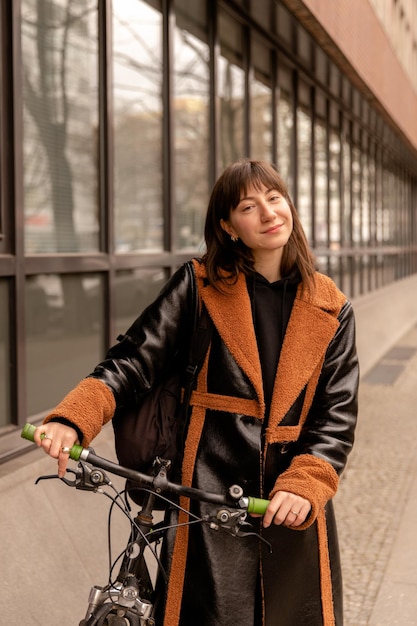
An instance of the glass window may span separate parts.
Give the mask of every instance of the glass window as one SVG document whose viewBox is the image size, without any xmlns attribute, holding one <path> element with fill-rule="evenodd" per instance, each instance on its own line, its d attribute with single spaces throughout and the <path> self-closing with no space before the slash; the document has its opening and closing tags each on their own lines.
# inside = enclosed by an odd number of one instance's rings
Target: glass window
<svg viewBox="0 0 417 626">
<path fill-rule="evenodd" d="M 324 85 L 326 85 L 327 81 L 328 73 L 328 66 L 329 60 L 325 52 L 320 48 L 314 45 L 315 61 L 315 71 L 318 81 Z"/>
<path fill-rule="evenodd" d="M 328 226 L 327 203 L 327 133 L 325 124 L 321 120 L 317 120 L 315 126 L 315 219 L 314 237 L 316 245 L 326 245 L 328 240 Z"/>
<path fill-rule="evenodd" d="M 3 105 L 1 97 L 0 99 L 0 253 L 4 252 L 3 251 L 1 243 L 4 236 L 4 224 L 3 220 L 4 200 L 3 175 L 3 169 L 4 165 L 3 156 L 3 146 L 4 142 L 3 133 Z M 1 18 L 0 20 L 0 67 L 3 67 L 2 56 L 2 49 L 3 43 L 1 37 L 2 32 L 1 25 Z M 0 93 L 4 93 L 2 86 L 2 76 L 0 76 Z"/>
<path fill-rule="evenodd" d="M 175 154 L 174 172 L 175 202 L 174 224 L 176 249 L 187 249 L 194 250 L 200 246 L 203 240 L 204 220 L 209 194 L 209 56 L 209 49 L 207 41 L 205 13 L 198 9 L 198 4 L 180 0 L 177 4 L 177 21 L 174 33 L 174 97 L 173 106 L 174 110 Z"/>
<path fill-rule="evenodd" d="M 163 250 L 162 151 L 162 17 L 160 12 L 140 0 L 113 2 L 113 61 L 114 153 L 114 188 L 115 252 L 148 251 L 159 251 Z"/>
<path fill-rule="evenodd" d="M 295 194 L 294 193 L 293 164 L 294 152 L 294 115 L 293 111 L 294 103 L 293 96 L 292 75 L 290 70 L 284 67 L 280 67 L 278 76 L 279 82 L 279 96 L 277 106 L 277 121 L 278 139 L 277 143 L 278 155 L 278 168 L 281 176 L 287 185 L 291 195 Z"/>
<path fill-rule="evenodd" d="M 308 67 L 313 65 L 313 61 L 314 57 L 313 52 L 312 41 L 310 36 L 301 25 L 297 25 L 296 37 L 297 43 L 297 50 L 298 54 L 303 61 Z"/>
<path fill-rule="evenodd" d="M 390 221 L 391 199 L 391 194 L 392 176 L 391 172 L 389 172 L 384 163 L 383 167 L 382 190 L 382 239 L 383 243 L 390 243 L 391 226 Z"/>
<path fill-rule="evenodd" d="M 98 193 L 98 30 L 97 0 L 85 0 L 81 3 L 64 0 L 60 2 L 39 3 L 34 0 L 22 0 L 23 124 L 24 194 L 24 222 L 25 250 L 26 254 L 90 252 L 99 250 Z"/>
<path fill-rule="evenodd" d="M 382 200 L 383 194 L 383 172 L 382 168 L 381 159 L 377 157 L 376 166 L 376 204 L 375 211 L 376 243 L 380 245 L 383 241 L 383 204 Z"/>
<path fill-rule="evenodd" d="M 361 241 L 361 155 L 359 146 L 355 145 L 352 148 L 352 240 L 354 245 L 359 245 Z"/>
<path fill-rule="evenodd" d="M 145 307 L 154 300 L 166 282 L 168 278 L 167 272 L 160 268 L 155 268 L 147 267 L 120 271 L 116 273 L 114 285 L 115 293 L 115 311 L 116 337 L 120 334 L 124 334 L 136 318 L 141 314 Z"/>
<path fill-rule="evenodd" d="M 254 20 L 258 22 L 265 30 L 269 31 L 271 27 L 272 2 L 269 0 L 263 2 L 259 2 L 259 0 L 251 0 L 250 2 L 251 14 Z"/>
<path fill-rule="evenodd" d="M 331 62 L 329 62 L 329 85 L 330 89 L 335 96 L 339 97 L 341 90 L 341 75 L 339 69 Z"/>
<path fill-rule="evenodd" d="M 64 275 L 47 274 L 28 277 L 26 283 L 27 392 L 27 403 L 28 415 L 35 415 L 52 407 L 83 377 L 89 374 L 97 363 L 103 358 L 104 334 L 103 328 L 104 306 L 102 277 L 98 274 L 78 275 Z"/>
<path fill-rule="evenodd" d="M 396 181 L 394 172 L 387 167 L 384 172 L 384 176 L 382 182 L 383 219 L 382 225 L 383 239 L 385 243 L 397 244 L 397 232 L 398 226 L 396 213 L 398 200 L 396 193 Z"/>
<path fill-rule="evenodd" d="M 312 165 L 311 161 L 312 129 L 311 110 L 309 104 L 309 88 L 305 85 L 299 84 L 299 102 L 297 108 L 297 154 L 298 158 L 297 205 L 297 209 L 308 240 L 311 242 L 312 238 Z"/>
<path fill-rule="evenodd" d="M 329 146 L 329 237 L 332 250 L 339 248 L 339 244 L 341 239 L 341 198 L 340 175 L 340 168 L 341 146 L 339 124 L 339 116 L 338 111 L 334 108 L 330 108 L 330 115 Z"/>
<path fill-rule="evenodd" d="M 253 77 L 250 83 L 250 104 L 251 126 L 251 157 L 257 159 L 269 161 L 273 160 L 272 149 L 272 99 L 270 60 L 271 61 L 269 48 L 264 43 L 254 38 L 252 49 Z"/>
<path fill-rule="evenodd" d="M 361 245 L 368 245 L 370 240 L 370 214 L 369 191 L 369 171 L 368 154 L 365 152 L 362 153 L 361 174 Z"/>
<path fill-rule="evenodd" d="M 276 7 L 276 18 L 275 31 L 279 37 L 281 39 L 291 45 L 293 38 L 293 30 L 294 19 L 290 12 L 280 3 Z"/>
<path fill-rule="evenodd" d="M 342 76 L 342 86 L 341 84 L 342 97 L 344 104 L 349 109 L 351 108 L 352 94 L 352 86 L 348 78 L 344 76 Z"/>
<path fill-rule="evenodd" d="M 341 237 L 342 245 L 346 247 L 351 246 L 351 180 L 352 176 L 351 171 L 351 155 L 350 132 L 350 125 L 345 119 L 342 129 L 342 147 L 343 175 L 343 194 L 342 198 L 343 202 L 342 221 L 342 230 Z"/>
<path fill-rule="evenodd" d="M 370 243 L 374 248 L 376 241 L 376 173 L 375 152 L 375 148 L 373 145 L 369 155 L 368 163 L 369 179 L 369 207 L 370 215 L 369 219 L 370 229 Z M 377 287 L 376 281 L 375 262 L 376 258 L 374 253 L 370 259 L 370 291 Z"/>
<path fill-rule="evenodd" d="M 356 89 L 352 88 L 352 110 L 355 116 L 359 117 L 361 112 L 361 98 L 360 94 Z"/>
<path fill-rule="evenodd" d="M 10 337 L 9 314 L 9 292 L 7 280 L 1 279 L 0 282 L 0 428 L 11 423 L 10 388 L 11 388 L 10 371 L 10 348 L 9 341 Z"/>
<path fill-rule="evenodd" d="M 219 157 L 221 170 L 225 169 L 230 163 L 245 156 L 245 124 L 244 120 L 245 76 L 243 68 L 243 39 L 242 27 L 223 12 L 219 13 L 219 30 L 221 49 L 221 55 L 218 60 L 218 94 L 220 105 L 220 144 Z"/>
</svg>

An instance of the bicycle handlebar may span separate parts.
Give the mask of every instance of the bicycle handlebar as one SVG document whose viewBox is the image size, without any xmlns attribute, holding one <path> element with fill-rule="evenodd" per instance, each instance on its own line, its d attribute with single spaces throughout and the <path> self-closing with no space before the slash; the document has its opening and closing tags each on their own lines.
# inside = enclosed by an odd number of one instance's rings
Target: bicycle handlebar
<svg viewBox="0 0 417 626">
<path fill-rule="evenodd" d="M 170 482 L 165 478 L 161 478 L 161 476 L 154 477 L 125 467 L 97 455 L 91 449 L 85 448 L 75 443 L 70 450 L 69 457 L 75 461 L 86 461 L 112 473 L 135 482 L 154 488 L 157 493 L 166 491 L 198 500 L 203 500 L 212 503 L 221 505 L 230 506 L 231 504 L 230 500 L 221 495 L 202 491 L 202 490 Z M 231 505 L 243 507 L 248 513 L 253 514 L 264 515 L 269 504 L 269 500 L 254 497 L 242 496 Z M 30 441 L 34 442 L 34 433 L 37 428 L 33 425 L 28 423 L 22 428 L 21 437 Z"/>
</svg>

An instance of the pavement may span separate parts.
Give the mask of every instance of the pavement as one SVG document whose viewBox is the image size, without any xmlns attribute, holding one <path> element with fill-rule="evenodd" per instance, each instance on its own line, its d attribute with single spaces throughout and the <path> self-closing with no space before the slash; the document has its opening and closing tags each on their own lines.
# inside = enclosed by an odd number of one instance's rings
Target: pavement
<svg viewBox="0 0 417 626">
<path fill-rule="evenodd" d="M 335 499 L 344 581 L 345 603 L 345 626 L 417 626 L 417 327 L 413 326 L 361 381 L 359 400 L 359 416 L 355 443 Z"/>
<path fill-rule="evenodd" d="M 390 349 L 362 379 L 356 440 L 335 501 L 344 578 L 345 604 L 345 626 L 417 626 L 417 325 Z M 10 626 L 74 626 L 85 613 L 90 584 L 105 584 L 103 577 L 108 568 L 106 547 L 108 500 L 98 495 L 68 489 L 59 481 L 45 481 L 34 487 L 36 476 L 56 471 L 50 458 L 35 449 L 0 467 L 0 564 L 2 579 L 0 590 L 0 623 Z M 107 425 L 93 443 L 98 454 L 112 458 L 114 452 L 112 426 Z M 114 555 L 118 554 L 129 532 L 125 520 L 116 518 L 112 525 Z"/>
</svg>

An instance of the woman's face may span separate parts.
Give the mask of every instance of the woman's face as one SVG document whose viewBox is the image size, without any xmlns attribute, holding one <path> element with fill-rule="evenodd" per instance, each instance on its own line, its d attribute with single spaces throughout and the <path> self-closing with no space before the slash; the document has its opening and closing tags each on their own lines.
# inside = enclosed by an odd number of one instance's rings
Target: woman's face
<svg viewBox="0 0 417 626">
<path fill-rule="evenodd" d="M 290 207 L 284 196 L 275 188 L 268 189 L 264 184 L 259 188 L 249 187 L 241 197 L 238 206 L 230 211 L 229 220 L 221 220 L 221 227 L 232 237 L 237 237 L 252 251 L 255 263 L 260 259 L 274 255 L 281 257 L 283 248 L 287 243 L 293 228 L 293 221 Z"/>
</svg>

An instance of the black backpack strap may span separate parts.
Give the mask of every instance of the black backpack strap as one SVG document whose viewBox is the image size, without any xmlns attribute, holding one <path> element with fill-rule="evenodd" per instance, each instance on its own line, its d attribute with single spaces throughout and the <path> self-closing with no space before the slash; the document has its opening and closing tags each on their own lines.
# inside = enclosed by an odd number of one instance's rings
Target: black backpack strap
<svg viewBox="0 0 417 626">
<path fill-rule="evenodd" d="M 201 312 L 199 315 L 197 328 L 194 330 L 191 344 L 189 361 L 185 372 L 184 397 L 183 404 L 187 408 L 190 398 L 193 384 L 202 366 L 210 343 L 212 332 L 212 323 L 205 307 L 203 303 Z"/>
<path fill-rule="evenodd" d="M 188 412 L 191 395 L 194 383 L 199 372 L 202 366 L 210 344 L 212 333 L 212 321 L 203 302 L 200 313 L 200 308 L 197 283 L 194 270 L 191 266 L 191 270 L 193 277 L 193 294 L 195 309 L 194 316 L 193 333 L 189 353 L 188 364 L 185 371 L 184 386 L 184 393 L 182 403 L 182 428 L 180 428 L 178 443 L 179 443 L 179 449 L 183 449 L 185 441 L 185 434 L 188 427 Z"/>
</svg>

